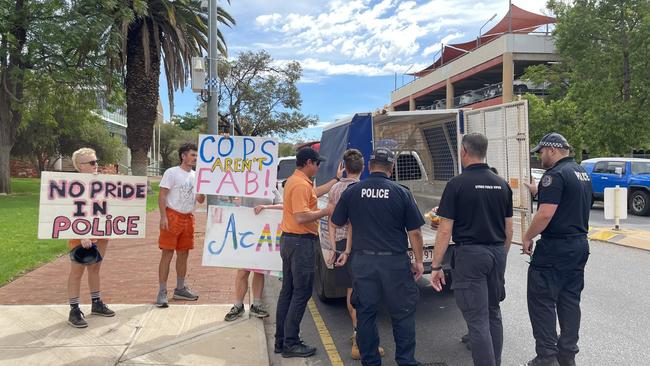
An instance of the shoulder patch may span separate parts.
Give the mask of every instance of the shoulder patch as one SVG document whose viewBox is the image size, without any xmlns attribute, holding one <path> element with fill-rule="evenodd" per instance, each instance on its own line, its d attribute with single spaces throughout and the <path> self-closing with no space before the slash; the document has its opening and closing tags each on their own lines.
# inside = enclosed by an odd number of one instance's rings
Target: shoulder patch
<svg viewBox="0 0 650 366">
<path fill-rule="evenodd" d="M 552 178 L 550 175 L 546 175 L 542 177 L 541 183 L 542 187 L 547 187 L 551 185 L 552 183 Z"/>
</svg>

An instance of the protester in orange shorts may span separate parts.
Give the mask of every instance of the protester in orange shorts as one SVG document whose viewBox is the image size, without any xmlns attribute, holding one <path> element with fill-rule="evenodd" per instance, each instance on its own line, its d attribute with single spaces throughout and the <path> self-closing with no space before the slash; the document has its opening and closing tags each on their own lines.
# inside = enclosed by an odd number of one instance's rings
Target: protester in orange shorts
<svg viewBox="0 0 650 366">
<path fill-rule="evenodd" d="M 108 240 L 102 239 L 82 238 L 84 239 L 75 239 L 68 242 L 69 249 L 73 250 L 79 246 L 86 249 L 95 248 L 99 251 L 100 256 L 96 262 L 91 264 L 85 265 L 72 260 L 68 280 L 68 295 L 70 308 L 68 323 L 74 327 L 79 328 L 84 328 L 88 326 L 83 313 L 79 307 L 80 299 L 79 301 L 81 279 L 85 270 L 87 269 L 88 284 L 92 301 L 91 314 L 109 317 L 115 316 L 115 312 L 109 309 L 101 300 L 99 271 L 101 267 L 101 259 L 105 256 Z M 98 161 L 95 151 L 89 148 L 81 148 L 73 153 L 72 158 L 73 166 L 79 173 L 98 174 Z"/>
<path fill-rule="evenodd" d="M 185 143 L 178 150 L 180 165 L 166 170 L 160 183 L 160 189 L 158 202 L 161 216 L 160 224 L 159 247 L 162 251 L 159 267 L 159 291 L 157 296 L 156 305 L 163 308 L 168 306 L 167 283 L 171 261 L 176 250 L 176 262 L 177 284 L 173 294 L 173 299 L 196 301 L 199 296 L 188 288 L 185 283 L 189 250 L 194 249 L 194 210 L 195 202 L 203 203 L 206 195 L 198 195 L 194 194 L 196 175 L 193 169 L 196 165 L 197 155 L 197 145 L 190 143 Z"/>
</svg>

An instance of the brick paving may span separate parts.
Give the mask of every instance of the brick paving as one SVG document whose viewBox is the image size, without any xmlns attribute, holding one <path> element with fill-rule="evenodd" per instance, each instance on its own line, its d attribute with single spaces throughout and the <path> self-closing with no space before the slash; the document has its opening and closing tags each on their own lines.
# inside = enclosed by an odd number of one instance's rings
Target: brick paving
<svg viewBox="0 0 650 366">
<path fill-rule="evenodd" d="M 146 239 L 112 240 L 109 244 L 101 269 L 101 288 L 103 300 L 108 304 L 146 304 L 153 303 L 158 290 L 158 266 L 160 258 L 160 251 L 157 244 L 159 221 L 159 213 L 155 211 L 147 214 L 147 235 Z M 176 301 L 171 299 L 171 293 L 176 284 L 175 259 L 172 261 L 168 283 L 171 304 L 229 304 L 233 301 L 234 285 L 236 270 L 212 267 L 202 267 L 201 262 L 206 219 L 205 206 L 196 215 L 195 249 L 190 251 L 186 284 L 201 297 L 197 302 Z M 65 255 L 32 271 L 0 288 L 0 304 L 67 304 L 67 282 L 70 259 Z M 90 304 L 90 297 L 85 273 L 81 287 L 81 304 Z"/>
</svg>

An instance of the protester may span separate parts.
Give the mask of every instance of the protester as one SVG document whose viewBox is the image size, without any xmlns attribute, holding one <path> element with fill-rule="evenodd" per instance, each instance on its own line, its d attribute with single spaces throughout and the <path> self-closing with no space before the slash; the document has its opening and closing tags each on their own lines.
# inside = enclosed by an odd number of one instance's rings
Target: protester
<svg viewBox="0 0 650 366">
<path fill-rule="evenodd" d="M 160 189 L 158 201 L 161 218 L 160 223 L 159 246 L 162 252 L 159 267 L 159 291 L 157 296 L 156 305 L 163 308 L 168 308 L 167 283 L 171 261 L 176 250 L 176 263 L 177 283 L 173 293 L 173 298 L 179 300 L 197 301 L 199 296 L 188 288 L 185 282 L 189 250 L 194 249 L 194 217 L 193 213 L 196 202 L 203 203 L 206 195 L 195 194 L 196 173 L 193 169 L 196 165 L 197 155 L 197 146 L 192 143 L 185 143 L 178 150 L 180 165 L 166 170 L 160 183 Z"/>
<path fill-rule="evenodd" d="M 250 307 L 250 314 L 259 318 L 267 318 L 269 314 L 262 302 L 262 295 L 264 287 L 265 277 L 264 271 L 258 271 L 238 268 L 235 281 L 235 303 L 224 319 L 226 321 L 233 321 L 242 316 L 245 312 L 243 302 L 248 289 L 248 281 L 251 270 L 253 273 L 252 288 L 253 298 L 253 302 Z M 275 209 L 282 210 L 282 198 L 278 190 L 274 188 L 272 192 L 275 198 L 270 199 L 247 197 L 242 198 L 241 203 L 241 207 L 249 207 L 253 208 L 256 215 L 266 209 Z"/>
<path fill-rule="evenodd" d="M 101 261 L 105 256 L 108 243 L 108 239 L 101 239 L 85 238 L 69 240 L 68 246 L 71 251 L 71 262 L 67 289 L 70 308 L 68 323 L 75 328 L 84 328 L 88 326 L 87 322 L 83 313 L 79 308 L 80 300 L 79 301 L 81 280 L 84 272 L 87 268 L 88 287 L 89 287 L 92 305 L 91 306 L 91 314 L 108 317 L 115 316 L 115 312 L 109 309 L 101 300 L 100 283 L 100 277 Z M 72 162 L 75 169 L 78 173 L 93 174 L 98 174 L 99 163 L 95 151 L 89 148 L 81 148 L 73 153 L 72 158 Z M 82 249 L 98 251 L 98 255 L 94 263 L 85 265 L 75 261 L 74 251 Z"/>
</svg>

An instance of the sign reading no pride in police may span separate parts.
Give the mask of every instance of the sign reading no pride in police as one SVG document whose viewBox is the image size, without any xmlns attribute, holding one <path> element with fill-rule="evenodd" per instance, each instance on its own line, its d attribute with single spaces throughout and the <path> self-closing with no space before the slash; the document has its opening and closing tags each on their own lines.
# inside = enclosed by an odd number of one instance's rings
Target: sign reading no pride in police
<svg viewBox="0 0 650 366">
<path fill-rule="evenodd" d="M 196 189 L 198 194 L 264 198 L 273 198 L 273 189 L 276 183 L 278 160 L 278 144 L 277 139 L 271 138 L 242 136 L 230 137 L 215 135 L 200 135 L 198 147 L 197 178 Z"/>
<path fill-rule="evenodd" d="M 146 177 L 55 172 L 43 172 L 41 178 L 38 237 L 40 239 L 108 238 L 144 238 L 146 225 L 146 204 L 147 184 Z"/>
</svg>

